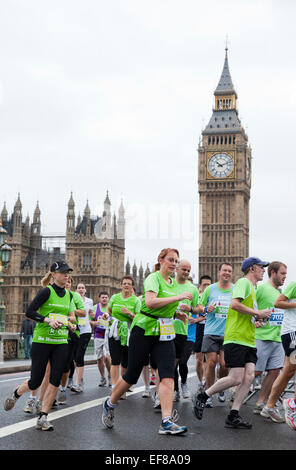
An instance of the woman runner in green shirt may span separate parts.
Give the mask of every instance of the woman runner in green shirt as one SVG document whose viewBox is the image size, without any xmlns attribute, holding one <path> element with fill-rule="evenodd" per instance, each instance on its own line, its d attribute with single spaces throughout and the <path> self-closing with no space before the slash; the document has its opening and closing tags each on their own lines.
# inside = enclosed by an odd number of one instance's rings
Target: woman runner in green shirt
<svg viewBox="0 0 296 470">
<path fill-rule="evenodd" d="M 192 295 L 189 291 L 178 295 L 176 280 L 171 277 L 175 270 L 178 262 L 179 254 L 176 249 L 167 248 L 162 250 L 158 257 L 158 262 L 153 273 L 148 276 L 144 283 L 144 292 L 142 300 L 141 312 L 135 316 L 131 329 L 129 345 L 128 365 L 126 373 L 119 379 L 110 397 L 103 405 L 102 422 L 106 428 L 112 428 L 114 423 L 114 409 L 119 399 L 131 386 L 137 382 L 143 368 L 147 364 L 150 354 L 153 367 L 158 369 L 160 383 L 158 392 L 161 405 L 162 421 L 159 431 L 160 434 L 181 434 L 187 431 L 186 426 L 179 426 L 174 423 L 172 417 L 174 386 L 174 368 L 175 358 L 174 331 L 172 319 L 179 302 L 186 299 L 192 300 Z M 181 313 L 179 318 L 187 319 L 186 313 Z"/>
<path fill-rule="evenodd" d="M 38 389 L 42 382 L 48 362 L 50 360 L 50 379 L 45 394 L 40 414 L 37 420 L 36 428 L 46 431 L 54 430 L 52 424 L 47 420 L 47 416 L 50 410 L 58 389 L 67 358 L 68 352 L 68 329 L 67 327 L 69 319 L 75 321 L 75 316 L 71 315 L 75 308 L 71 294 L 65 290 L 65 286 L 68 279 L 69 273 L 72 269 L 63 261 L 57 261 L 51 267 L 50 272 L 54 282 L 40 291 L 38 293 L 29 306 L 26 313 L 27 316 L 37 322 L 34 332 L 31 355 L 32 359 L 31 374 L 30 378 L 14 389 L 12 395 L 4 400 L 4 409 L 7 411 L 12 409 L 19 398 L 25 393 Z"/>
</svg>

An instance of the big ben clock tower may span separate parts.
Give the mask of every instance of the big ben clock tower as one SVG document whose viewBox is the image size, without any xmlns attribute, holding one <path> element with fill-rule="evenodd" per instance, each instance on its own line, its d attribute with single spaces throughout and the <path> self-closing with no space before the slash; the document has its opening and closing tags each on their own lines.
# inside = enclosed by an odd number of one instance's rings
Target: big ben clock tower
<svg viewBox="0 0 296 470">
<path fill-rule="evenodd" d="M 225 59 L 222 74 L 214 94 L 214 106 L 212 115 L 208 124 L 202 132 L 202 138 L 198 150 L 198 178 L 200 202 L 200 236 L 199 259 L 199 276 L 207 274 L 212 277 L 213 281 L 217 280 L 218 266 L 224 261 L 232 262 L 234 269 L 234 281 L 241 277 L 241 261 L 248 256 L 249 246 L 249 206 L 251 182 L 251 149 L 248 143 L 248 138 L 238 116 L 237 101 L 237 94 L 234 88 L 230 74 L 228 62 L 228 51 L 226 47 Z"/>
</svg>

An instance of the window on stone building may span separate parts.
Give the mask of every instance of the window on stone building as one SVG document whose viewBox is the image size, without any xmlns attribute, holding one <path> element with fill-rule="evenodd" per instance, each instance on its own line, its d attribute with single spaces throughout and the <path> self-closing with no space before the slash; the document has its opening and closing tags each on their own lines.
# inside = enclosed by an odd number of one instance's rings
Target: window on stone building
<svg viewBox="0 0 296 470">
<path fill-rule="evenodd" d="M 27 289 L 25 289 L 23 293 L 23 312 L 25 313 L 29 305 L 29 290 Z"/>
<path fill-rule="evenodd" d="M 86 269 L 90 268 L 92 265 L 92 254 L 89 252 L 84 252 L 83 255 L 83 268 Z"/>
</svg>

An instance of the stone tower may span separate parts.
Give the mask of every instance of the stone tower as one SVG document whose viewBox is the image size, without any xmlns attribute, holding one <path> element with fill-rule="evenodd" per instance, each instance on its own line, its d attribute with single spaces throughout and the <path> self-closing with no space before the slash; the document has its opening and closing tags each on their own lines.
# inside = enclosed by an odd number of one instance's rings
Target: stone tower
<svg viewBox="0 0 296 470">
<path fill-rule="evenodd" d="M 199 260 L 199 276 L 209 274 L 216 281 L 218 266 L 224 261 L 232 262 L 234 268 L 234 281 L 241 276 L 241 261 L 248 256 L 249 248 L 249 206 L 251 183 L 251 149 L 248 143 L 248 138 L 239 118 L 237 106 L 237 94 L 234 88 L 229 70 L 228 57 L 228 49 L 226 48 L 224 65 L 218 85 L 214 93 L 214 105 L 210 121 L 203 131 L 198 150 L 198 182 L 200 202 L 200 235 Z"/>
</svg>

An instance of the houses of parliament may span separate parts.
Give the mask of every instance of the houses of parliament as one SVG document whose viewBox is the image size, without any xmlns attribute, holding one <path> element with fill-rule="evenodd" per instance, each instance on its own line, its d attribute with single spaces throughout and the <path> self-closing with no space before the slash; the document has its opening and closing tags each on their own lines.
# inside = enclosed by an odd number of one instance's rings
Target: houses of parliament
<svg viewBox="0 0 296 470">
<path fill-rule="evenodd" d="M 6 310 L 5 327 L 8 332 L 19 331 L 28 304 L 40 288 L 40 281 L 54 260 L 65 259 L 72 268 L 74 281 L 82 281 L 87 287 L 87 296 L 97 301 L 98 292 L 105 289 L 111 295 L 119 290 L 121 277 L 125 274 L 131 274 L 136 281 L 136 294 L 142 294 L 144 278 L 150 273 L 148 266 L 144 273 L 142 265 L 139 270 L 135 264 L 131 267 L 129 261 L 125 264 L 125 223 L 124 208 L 122 203 L 116 215 L 111 213 L 111 203 L 107 192 L 104 204 L 104 210 L 100 217 L 93 218 L 87 202 L 83 216 L 75 217 L 75 204 L 71 193 L 66 216 L 66 229 L 64 251 L 57 247 L 49 249 L 43 245 L 47 238 L 41 235 L 41 214 L 38 202 L 31 223 L 28 216 L 23 222 L 20 195 L 15 204 L 13 212 L 9 218 L 5 204 L 1 213 L 2 223 L 8 234 L 7 241 L 12 248 L 12 258 L 5 272 L 4 293 Z M 200 142 L 198 148 L 197 177 L 200 211 L 199 232 L 201 236 L 200 247 L 195 250 L 198 261 L 198 276 L 209 275 L 216 281 L 218 266 L 224 261 L 232 263 L 234 270 L 233 282 L 241 276 L 241 261 L 249 255 L 249 207 L 251 184 L 251 174 L 252 152 L 248 142 L 248 137 L 240 121 L 237 104 L 238 96 L 231 78 L 228 60 L 228 50 L 226 46 L 223 70 L 214 93 L 214 104 L 211 117 L 206 127 L 202 129 Z"/>
<path fill-rule="evenodd" d="M 119 206 L 118 214 L 111 214 L 111 202 L 107 191 L 102 215 L 93 218 L 87 201 L 83 216 L 75 216 L 75 204 L 72 193 L 68 202 L 68 208 L 66 216 L 66 232 L 64 237 L 41 236 L 41 212 L 38 202 L 34 211 L 32 223 L 28 216 L 23 220 L 21 199 L 19 194 L 12 213 L 9 217 L 5 202 L 1 213 L 2 225 L 8 231 L 7 242 L 12 248 L 11 260 L 4 272 L 5 328 L 6 332 L 16 332 L 20 331 L 25 312 L 30 302 L 41 288 L 41 280 L 47 272 L 54 261 L 65 259 L 72 268 L 74 285 L 81 281 L 87 286 L 87 296 L 97 302 L 99 291 L 106 291 L 111 295 L 119 291 L 121 283 L 121 279 L 124 274 L 132 275 L 135 280 L 137 293 L 142 293 L 144 279 L 150 272 L 148 266 L 144 274 L 142 264 L 138 269 L 135 263 L 132 267 L 128 260 L 125 266 L 125 217 L 123 203 Z M 62 246 L 55 246 L 62 240 Z M 50 241 L 52 246 L 45 247 Z"/>
</svg>

